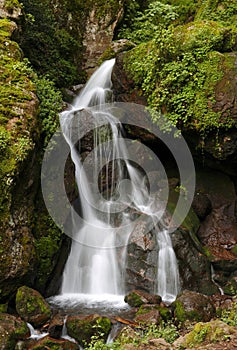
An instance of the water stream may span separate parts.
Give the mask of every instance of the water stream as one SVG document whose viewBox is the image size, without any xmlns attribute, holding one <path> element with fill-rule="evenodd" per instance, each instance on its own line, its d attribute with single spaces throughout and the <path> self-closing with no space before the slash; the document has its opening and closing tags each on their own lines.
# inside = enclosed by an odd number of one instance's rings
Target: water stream
<svg viewBox="0 0 237 350">
<path fill-rule="evenodd" d="M 76 99 L 71 109 L 62 113 L 60 118 L 61 128 L 65 138 L 71 149 L 71 158 L 75 165 L 75 177 L 80 197 L 80 220 L 78 220 L 78 213 L 72 210 L 72 245 L 70 254 L 64 270 L 61 291 L 61 295 L 65 297 L 71 294 L 76 295 L 89 295 L 93 299 L 97 295 L 101 296 L 106 295 L 107 300 L 111 297 L 124 295 L 126 288 L 124 278 L 126 263 L 126 246 L 134 225 L 126 210 L 120 212 L 119 220 L 123 225 L 123 231 L 119 232 L 119 227 L 114 223 L 116 217 L 115 213 L 118 206 L 129 206 L 154 218 L 159 215 L 155 210 L 144 180 L 144 174 L 128 161 L 129 157 L 128 150 L 122 136 L 123 130 L 121 123 L 106 107 L 106 102 L 111 102 L 112 94 L 111 74 L 114 64 L 114 59 L 105 62 L 92 76 L 82 91 Z M 179 277 L 178 268 L 169 233 L 157 225 L 157 242 L 159 249 L 157 261 L 157 286 L 155 292 L 161 295 L 164 302 L 170 303 L 175 299 L 179 291 Z M 80 129 L 86 121 L 80 116 L 87 111 L 94 125 L 93 140 L 94 151 L 90 154 L 89 162 L 90 166 L 88 171 L 81 160 L 80 151 L 80 142 L 75 144 L 75 139 L 80 139 Z M 106 126 L 97 122 L 102 119 L 106 121 Z"/>
</svg>

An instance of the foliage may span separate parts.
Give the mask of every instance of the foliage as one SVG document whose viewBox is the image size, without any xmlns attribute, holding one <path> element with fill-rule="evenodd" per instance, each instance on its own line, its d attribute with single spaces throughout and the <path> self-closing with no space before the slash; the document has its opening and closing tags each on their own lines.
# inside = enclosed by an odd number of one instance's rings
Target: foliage
<svg viewBox="0 0 237 350">
<path fill-rule="evenodd" d="M 150 339 L 159 338 L 163 338 L 169 343 L 173 343 L 174 341 L 179 335 L 178 331 L 176 326 L 171 323 L 163 323 L 158 326 L 154 324 L 151 324 L 142 330 L 138 331 L 132 331 L 129 327 L 125 328 L 119 336 L 114 342 L 110 344 L 106 344 L 96 337 L 94 337 L 92 341 L 86 349 L 87 350 L 104 350 L 108 349 L 115 350 L 122 350 L 125 344 L 132 344 L 138 346 L 144 344 L 148 344 Z"/>
<path fill-rule="evenodd" d="M 220 310 L 220 319 L 224 322 L 231 326 L 237 326 L 237 303 L 235 302 L 232 307 L 231 309 L 226 309 Z"/>
<path fill-rule="evenodd" d="M 227 0 L 205 0 L 207 1 L 203 1 L 197 13 L 197 19 L 205 19 L 217 21 L 223 24 L 228 25 L 235 25 L 235 24 L 237 20 L 237 5 L 236 1 L 232 0 L 231 1 Z"/>
<path fill-rule="evenodd" d="M 181 25 L 175 20 L 177 16 L 176 7 L 155 1 L 149 7 L 143 14 L 139 15 L 132 26 L 132 31 L 125 32 L 128 38 L 134 40 L 138 46 L 125 54 L 124 60 L 126 69 L 135 82 L 137 88 L 141 89 L 147 98 L 150 109 L 154 111 L 153 120 L 158 123 L 160 113 L 164 114 L 166 118 L 181 129 L 197 130 L 200 134 L 205 136 L 208 132 L 222 128 L 229 128 L 237 124 L 229 115 L 222 121 L 221 113 L 215 110 L 215 97 L 216 87 L 223 77 L 225 72 L 234 67 L 234 63 L 230 63 L 230 58 L 224 53 L 235 49 L 236 28 L 225 25 L 221 23 L 209 20 L 197 20 Z"/>
<path fill-rule="evenodd" d="M 40 77 L 36 78 L 35 82 L 37 91 L 36 91 L 38 98 L 40 102 L 40 106 L 39 119 L 41 123 L 41 133 L 43 140 L 45 146 L 53 134 L 59 126 L 59 121 L 58 114 L 62 109 L 63 102 L 62 99 L 62 95 L 60 91 L 56 88 L 54 83 L 48 78 L 44 76 L 45 77 Z"/>
<path fill-rule="evenodd" d="M 26 20 L 23 25 L 23 33 L 20 44 L 25 54 L 29 59 L 37 73 L 41 75 L 48 75 L 49 79 L 56 83 L 56 87 L 67 87 L 78 82 L 79 79 L 85 79 L 81 70 L 81 66 L 83 50 L 82 39 L 82 29 L 84 25 L 85 13 L 85 6 L 82 1 L 78 0 L 70 1 L 64 0 L 60 8 L 48 0 L 39 1 L 35 0 L 22 0 L 26 14 L 27 12 Z M 80 21 L 76 20 L 80 17 Z"/>
<path fill-rule="evenodd" d="M 161 1 L 156 1 L 149 4 L 148 9 L 145 10 L 144 13 L 139 13 L 138 17 L 135 18 L 131 27 L 121 33 L 127 38 L 131 40 L 136 43 L 144 42 L 150 40 L 154 37 L 155 33 L 159 32 L 163 27 L 166 27 L 174 21 L 178 17 L 173 6 L 167 4 L 163 4 Z"/>
</svg>

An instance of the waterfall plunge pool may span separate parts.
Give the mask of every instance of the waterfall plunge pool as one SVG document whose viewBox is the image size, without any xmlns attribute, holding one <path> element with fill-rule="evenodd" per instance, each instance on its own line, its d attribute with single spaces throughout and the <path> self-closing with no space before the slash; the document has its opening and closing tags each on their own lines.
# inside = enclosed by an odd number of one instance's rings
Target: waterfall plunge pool
<svg viewBox="0 0 237 350">
<path fill-rule="evenodd" d="M 131 309 L 129 305 L 124 302 L 124 295 L 104 294 L 94 294 L 72 293 L 67 293 L 65 294 L 51 297 L 47 300 L 53 309 L 57 310 L 60 314 L 67 315 L 81 315 L 79 314 L 87 315 L 97 313 L 105 315 L 109 317 L 126 315 Z"/>
</svg>

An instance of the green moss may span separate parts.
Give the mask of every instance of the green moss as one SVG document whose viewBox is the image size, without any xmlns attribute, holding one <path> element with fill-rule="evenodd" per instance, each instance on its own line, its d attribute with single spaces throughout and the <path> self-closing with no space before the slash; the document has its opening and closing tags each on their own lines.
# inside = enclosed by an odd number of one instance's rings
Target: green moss
<svg viewBox="0 0 237 350">
<path fill-rule="evenodd" d="M 182 130 L 191 129 L 197 131 L 203 136 L 214 130 L 231 128 L 237 125 L 229 110 L 223 118 L 220 111 L 216 109 L 216 88 L 226 75 L 230 76 L 234 74 L 235 65 L 225 53 L 236 49 L 236 42 L 237 28 L 232 21 L 232 25 L 222 22 L 218 22 L 212 17 L 204 19 L 200 17 L 182 25 L 176 25 L 180 22 L 165 23 L 162 27 L 157 26 L 156 30 L 151 26 L 147 28 L 149 34 L 145 39 L 138 34 L 146 25 L 142 23 L 140 28 L 134 28 L 133 36 L 138 38 L 138 46 L 125 55 L 125 67 L 129 75 L 134 81 L 137 88 L 142 90 L 147 99 L 152 111 L 153 121 L 158 123 L 160 112 L 164 115 L 166 119 Z M 150 19 L 144 17 L 142 18 L 149 23 Z M 224 89 L 228 89 L 227 83 Z M 149 37 L 153 40 L 147 41 Z"/>
<path fill-rule="evenodd" d="M 34 99 L 35 87 L 31 80 L 33 73 L 24 59 L 22 62 L 21 52 L 19 46 L 14 42 L 10 40 L 11 34 L 15 27 L 14 23 L 6 19 L 0 19 L 0 43 L 1 65 L 0 92 L 0 147 L 1 151 L 0 162 L 0 222 L 7 221 L 9 214 L 9 210 L 11 203 L 11 189 L 14 184 L 13 179 L 19 172 L 21 164 L 27 157 L 35 145 L 32 140 L 31 132 L 33 128 L 35 133 L 37 132 L 34 124 L 31 113 L 28 113 L 28 103 Z"/>
<path fill-rule="evenodd" d="M 11 13 L 12 13 L 14 9 L 17 9 L 22 8 L 22 4 L 17 1 L 19 0 L 5 0 L 4 5 L 4 6 L 10 14 Z"/>
<path fill-rule="evenodd" d="M 23 0 L 24 9 L 27 15 L 23 28 L 23 32 L 21 36 L 21 46 L 25 54 L 29 59 L 34 68 L 39 75 L 47 75 L 49 79 L 55 83 L 57 87 L 61 88 L 76 84 L 80 81 L 84 81 L 85 75 L 82 70 L 83 41 L 83 34 L 86 17 L 90 7 L 89 5 L 81 0 L 74 0 L 73 2 L 68 0 L 62 0 L 57 7 L 49 0 L 38 1 L 36 0 Z"/>
<path fill-rule="evenodd" d="M 231 332 L 234 332 L 229 328 L 224 326 L 222 322 L 218 320 L 216 320 L 206 323 L 201 322 L 196 324 L 191 332 L 186 335 L 185 337 L 185 341 L 184 343 L 185 347 L 191 347 L 191 348 L 199 345 L 203 343 L 209 343 L 207 344 L 215 343 L 219 341 L 224 340 L 229 336 Z"/>
<path fill-rule="evenodd" d="M 141 296 L 137 293 L 135 292 L 131 292 L 127 295 L 126 295 L 124 300 L 131 306 L 134 307 L 138 307 L 142 305 L 143 303 L 144 305 L 144 303 Z"/>
</svg>

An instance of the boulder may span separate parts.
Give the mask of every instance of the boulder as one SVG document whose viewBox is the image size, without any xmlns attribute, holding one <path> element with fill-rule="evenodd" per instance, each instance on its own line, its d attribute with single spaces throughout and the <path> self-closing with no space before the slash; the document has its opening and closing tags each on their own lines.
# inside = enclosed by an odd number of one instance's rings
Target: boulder
<svg viewBox="0 0 237 350">
<path fill-rule="evenodd" d="M 209 349 L 214 349 L 214 344 L 220 341 L 224 341 L 228 338 L 231 338 L 232 336 L 236 337 L 235 333 L 236 333 L 234 327 L 230 326 L 223 322 L 219 320 L 213 320 L 206 323 L 200 322 L 195 325 L 192 331 L 188 333 L 184 336 L 177 339 L 173 344 L 175 348 L 191 348 L 199 346 L 198 349 L 203 349 L 205 344 L 213 344 Z M 221 345 L 217 349 L 224 349 Z M 229 350 L 233 347 L 228 347 Z"/>
<path fill-rule="evenodd" d="M 184 322 L 187 320 L 198 322 L 199 321 L 207 322 L 211 320 L 211 319 L 215 314 L 215 309 L 211 299 L 207 296 L 200 293 L 185 290 L 177 297 L 176 301 L 171 305 L 174 310 L 174 315 L 178 322 Z"/>
<path fill-rule="evenodd" d="M 15 317 L 15 316 L 4 313 L 0 313 L 0 349 L 5 350 L 14 350 L 16 344 L 18 340 L 23 340 L 29 337 L 30 336 L 30 332 L 28 328 L 26 323 L 19 318 Z"/>
<path fill-rule="evenodd" d="M 211 211 L 212 209 L 212 205 L 211 201 L 208 197 L 207 194 L 200 192 L 196 192 L 192 203 L 192 207 L 194 211 L 200 220 L 204 220 Z"/>
<path fill-rule="evenodd" d="M 143 307 L 138 310 L 134 319 L 137 323 L 145 325 L 158 324 L 160 324 L 162 320 L 159 310 L 157 309 L 157 305 L 152 305 L 154 306 L 149 305 L 149 306 L 144 305 Z"/>
<path fill-rule="evenodd" d="M 23 286 L 18 289 L 16 296 L 16 309 L 19 315 L 27 322 L 31 323 L 35 327 L 41 326 L 50 319 L 51 315 L 51 310 L 48 304 L 44 299 L 39 292 L 26 286 Z"/>
<path fill-rule="evenodd" d="M 130 305 L 132 307 L 138 307 L 144 304 L 160 304 L 161 300 L 161 297 L 157 295 L 152 295 L 143 291 L 135 290 L 134 290 L 130 292 L 125 296 L 124 301 Z"/>
<path fill-rule="evenodd" d="M 61 337 L 64 324 L 64 317 L 62 315 L 58 314 L 54 316 L 50 322 L 48 329 L 49 336 L 55 339 L 59 339 Z"/>
<path fill-rule="evenodd" d="M 69 316 L 67 319 L 66 324 L 68 335 L 78 341 L 78 343 L 82 346 L 88 345 L 91 341 L 94 335 L 100 339 L 106 340 L 111 329 L 111 322 L 109 318 L 101 316 L 97 314 L 93 314 L 88 316 Z"/>
</svg>

